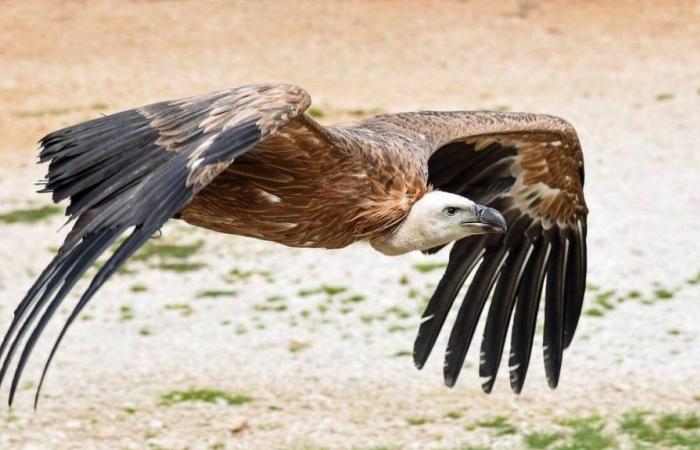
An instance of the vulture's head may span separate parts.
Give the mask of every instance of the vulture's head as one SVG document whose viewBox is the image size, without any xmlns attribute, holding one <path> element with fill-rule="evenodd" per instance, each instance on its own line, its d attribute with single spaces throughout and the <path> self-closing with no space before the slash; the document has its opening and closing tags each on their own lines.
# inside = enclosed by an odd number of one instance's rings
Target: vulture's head
<svg viewBox="0 0 700 450">
<path fill-rule="evenodd" d="M 416 250 L 426 250 L 458 240 L 468 236 L 490 233 L 502 233 L 506 231 L 507 225 L 503 215 L 496 209 L 477 204 L 468 198 L 455 194 L 439 191 L 433 191 L 426 194 L 414 204 L 404 220 L 394 233 L 383 239 L 376 239 L 371 242 L 374 248 L 387 255 L 397 255 Z"/>
</svg>

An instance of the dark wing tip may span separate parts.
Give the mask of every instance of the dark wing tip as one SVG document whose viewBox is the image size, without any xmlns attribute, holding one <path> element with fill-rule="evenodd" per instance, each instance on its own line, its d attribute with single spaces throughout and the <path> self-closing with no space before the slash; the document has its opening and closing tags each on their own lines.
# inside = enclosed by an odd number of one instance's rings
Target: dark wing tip
<svg viewBox="0 0 700 450">
<path fill-rule="evenodd" d="M 415 366 L 420 369 L 424 366 L 432 350 L 457 295 L 463 284 L 482 256 L 484 251 L 484 240 L 478 237 L 462 239 L 454 245 L 450 254 L 448 265 L 440 281 L 423 314 L 417 337 L 414 342 L 413 357 Z"/>
</svg>

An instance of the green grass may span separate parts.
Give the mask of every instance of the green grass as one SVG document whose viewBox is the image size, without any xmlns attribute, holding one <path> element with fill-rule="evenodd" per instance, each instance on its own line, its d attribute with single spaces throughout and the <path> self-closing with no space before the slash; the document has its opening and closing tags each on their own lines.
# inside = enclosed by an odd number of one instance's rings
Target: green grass
<svg viewBox="0 0 700 450">
<path fill-rule="evenodd" d="M 584 311 L 585 316 L 596 317 L 600 317 L 604 315 L 603 311 L 599 309 L 595 308 L 589 308 Z"/>
<path fill-rule="evenodd" d="M 700 283 L 700 270 L 696 275 L 686 280 L 688 284 L 693 285 L 695 285 Z"/>
<path fill-rule="evenodd" d="M 660 93 L 655 96 L 655 100 L 658 101 L 663 101 L 670 100 L 674 98 L 674 94 L 670 93 Z"/>
<path fill-rule="evenodd" d="M 11 211 L 6 213 L 0 214 L 0 223 L 9 224 L 23 223 L 24 224 L 33 224 L 44 220 L 61 212 L 61 209 L 51 205 L 38 208 L 30 209 L 22 209 Z"/>
<path fill-rule="evenodd" d="M 295 340 L 290 342 L 288 346 L 288 350 L 292 353 L 297 353 L 311 346 L 310 342 L 304 341 L 299 341 Z"/>
<path fill-rule="evenodd" d="M 264 312 L 268 311 L 275 312 L 282 312 L 287 310 L 288 309 L 287 305 L 283 304 L 275 304 L 271 305 L 267 304 L 257 304 L 252 307 L 256 311 L 260 311 Z"/>
<path fill-rule="evenodd" d="M 130 291 L 134 293 L 139 293 L 144 292 L 148 290 L 147 286 L 146 286 L 142 284 L 135 284 L 131 286 L 130 287 Z"/>
<path fill-rule="evenodd" d="M 230 270 L 225 280 L 229 282 L 244 281 L 248 280 L 255 273 L 252 271 L 243 271 L 237 268 L 235 268 Z"/>
<path fill-rule="evenodd" d="M 428 419 L 427 419 L 423 417 L 410 417 L 406 419 L 407 424 L 412 426 L 416 426 L 423 425 L 427 423 L 428 423 Z"/>
<path fill-rule="evenodd" d="M 202 240 L 189 244 L 182 245 L 162 242 L 158 239 L 150 239 L 132 258 L 133 260 L 152 263 L 154 260 L 158 262 L 151 265 L 152 268 L 181 273 L 195 271 L 207 266 L 206 264 L 188 261 L 188 259 L 194 255 L 202 248 L 204 244 Z M 120 245 L 118 241 L 116 245 Z"/>
<path fill-rule="evenodd" d="M 594 302 L 599 305 L 605 309 L 610 310 L 614 309 L 614 305 L 610 301 L 611 297 L 615 295 L 615 290 L 609 290 L 604 292 L 600 293 L 595 296 Z"/>
<path fill-rule="evenodd" d="M 497 435 L 513 434 L 517 432 L 517 428 L 509 423 L 505 417 L 501 416 L 497 416 L 490 419 L 485 420 L 476 422 L 475 425 L 478 427 L 491 429 L 495 431 Z"/>
<path fill-rule="evenodd" d="M 386 314 L 391 314 L 403 319 L 407 318 L 412 317 L 411 313 L 397 306 L 393 306 L 391 307 L 386 309 Z"/>
<path fill-rule="evenodd" d="M 454 419 L 458 419 L 462 417 L 462 413 L 459 411 L 450 411 L 446 413 L 445 417 L 447 418 Z"/>
<path fill-rule="evenodd" d="M 149 261 L 155 258 L 158 258 L 162 260 L 169 259 L 186 259 L 194 255 L 202 248 L 205 243 L 201 240 L 191 244 L 179 245 L 160 242 L 156 239 L 150 241 L 139 250 L 132 258 L 132 260 L 143 261 Z"/>
<path fill-rule="evenodd" d="M 186 402 L 192 402 L 217 403 L 222 402 L 231 405 L 240 405 L 246 403 L 251 402 L 252 398 L 246 395 L 236 394 L 232 394 L 224 391 L 207 389 L 192 389 L 183 391 L 172 391 L 165 393 L 160 396 L 161 404 L 169 405 Z"/>
<path fill-rule="evenodd" d="M 527 448 L 532 449 L 546 449 L 556 442 L 562 439 L 563 437 L 562 433 L 556 432 L 534 432 L 525 435 L 523 439 L 525 444 Z"/>
<path fill-rule="evenodd" d="M 153 267 L 162 270 L 171 271 L 180 273 L 185 272 L 190 272 L 199 270 L 207 266 L 206 264 L 200 263 L 174 262 L 163 262 Z"/>
<path fill-rule="evenodd" d="M 312 106 L 305 112 L 311 117 L 319 119 L 324 117 L 326 115 L 325 114 L 320 108 Z"/>
<path fill-rule="evenodd" d="M 119 320 L 122 322 L 133 320 L 134 316 L 133 309 L 129 306 L 121 306 L 119 311 L 120 315 Z"/>
<path fill-rule="evenodd" d="M 322 285 L 321 288 L 322 292 L 330 296 L 333 296 L 343 292 L 347 291 L 347 288 L 342 286 Z"/>
<path fill-rule="evenodd" d="M 344 303 L 357 303 L 362 302 L 366 299 L 363 295 L 356 294 L 342 300 L 341 302 Z"/>
<path fill-rule="evenodd" d="M 414 264 L 413 267 L 416 270 L 422 273 L 425 273 L 430 272 L 436 270 L 442 269 L 446 267 L 446 263 L 420 263 L 418 264 Z"/>
<path fill-rule="evenodd" d="M 570 428 L 571 433 L 566 443 L 558 447 L 557 450 L 603 450 L 611 448 L 616 448 L 617 442 L 614 437 L 604 433 L 603 428 L 606 426 L 603 420 L 596 416 L 589 417 L 566 419 L 557 422 L 561 425 Z"/>
<path fill-rule="evenodd" d="M 303 289 L 298 291 L 297 295 L 301 297 L 311 296 L 317 294 L 324 293 L 331 297 L 336 295 L 348 291 L 347 287 L 327 285 L 323 285 L 317 288 L 307 289 Z"/>
<path fill-rule="evenodd" d="M 635 411 L 624 415 L 620 425 L 621 430 L 639 442 L 651 444 L 655 447 L 665 447 L 672 446 L 686 448 L 700 448 L 700 425 L 700 416 L 694 413 L 686 415 L 680 415 L 675 413 L 656 415 L 642 411 Z"/>
<path fill-rule="evenodd" d="M 230 297 L 234 297 L 238 295 L 238 291 L 228 290 L 206 290 L 200 292 L 195 296 L 198 298 L 209 298 Z"/>
<path fill-rule="evenodd" d="M 672 291 L 666 289 L 660 288 L 654 290 L 654 294 L 656 298 L 664 300 L 672 298 L 674 294 Z"/>
<path fill-rule="evenodd" d="M 303 297 L 315 295 L 321 292 L 321 288 L 317 288 L 313 289 L 302 289 L 297 292 L 297 296 Z"/>
<path fill-rule="evenodd" d="M 173 303 L 165 305 L 165 310 L 179 311 L 182 316 L 191 316 L 194 312 L 193 308 L 189 304 L 185 303 Z"/>
</svg>

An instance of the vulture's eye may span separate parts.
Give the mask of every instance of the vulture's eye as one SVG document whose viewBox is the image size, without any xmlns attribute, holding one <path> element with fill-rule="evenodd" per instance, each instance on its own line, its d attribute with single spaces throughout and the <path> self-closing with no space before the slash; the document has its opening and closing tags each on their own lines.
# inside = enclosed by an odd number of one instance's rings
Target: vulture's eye
<svg viewBox="0 0 700 450">
<path fill-rule="evenodd" d="M 449 208 L 445 208 L 444 213 L 448 216 L 454 216 L 456 213 L 458 209 L 454 207 L 447 207 Z"/>
</svg>

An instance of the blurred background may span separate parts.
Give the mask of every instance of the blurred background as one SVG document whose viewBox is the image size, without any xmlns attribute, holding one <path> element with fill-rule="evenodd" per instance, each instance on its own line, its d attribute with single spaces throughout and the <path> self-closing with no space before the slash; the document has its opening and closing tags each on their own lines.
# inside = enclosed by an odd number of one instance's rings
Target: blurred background
<svg viewBox="0 0 700 450">
<path fill-rule="evenodd" d="M 700 246 L 697 235 L 700 200 L 700 3 L 696 1 L 443 1 L 71 1 L 4 1 L 0 6 L 0 322 L 8 324 L 17 303 L 63 241 L 62 210 L 34 191 L 46 168 L 36 166 L 36 142 L 48 132 L 77 122 L 153 102 L 251 83 L 290 82 L 304 87 L 314 100 L 310 113 L 324 124 L 354 120 L 376 113 L 426 109 L 481 109 L 551 113 L 567 118 L 578 129 L 586 160 L 586 193 L 589 206 L 589 286 L 577 337 L 566 352 L 559 389 L 548 390 L 541 365 L 541 334 L 538 330 L 528 382 L 520 397 L 510 393 L 504 366 L 491 396 L 481 393 L 475 348 L 471 349 L 461 379 L 453 390 L 443 387 L 441 369 L 444 337 L 424 370 L 414 370 L 410 353 L 422 310 L 441 274 L 448 253 L 387 258 L 361 244 L 337 251 L 300 250 L 171 224 L 103 288 L 66 337 L 47 379 L 37 413 L 32 410 L 35 382 L 61 320 L 55 320 L 33 356 L 13 408 L 0 410 L 0 449 L 443 449 L 516 448 L 587 449 L 626 448 L 700 448 Z M 71 301 L 58 314 L 65 319 Z"/>
</svg>

